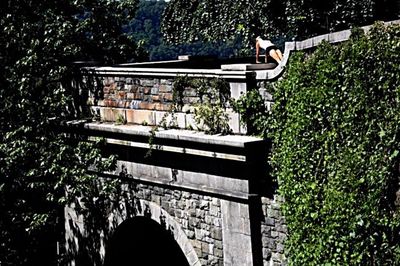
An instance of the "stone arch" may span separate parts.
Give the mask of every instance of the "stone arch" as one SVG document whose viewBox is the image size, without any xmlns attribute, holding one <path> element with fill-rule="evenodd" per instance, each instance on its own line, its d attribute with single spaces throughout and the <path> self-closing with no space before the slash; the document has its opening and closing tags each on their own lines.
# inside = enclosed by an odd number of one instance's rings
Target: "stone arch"
<svg viewBox="0 0 400 266">
<path fill-rule="evenodd" d="M 140 199 L 137 199 L 129 203 L 125 201 L 121 201 L 119 208 L 113 210 L 109 217 L 109 224 L 110 232 L 118 233 L 119 226 L 124 226 L 124 223 L 132 223 L 133 219 L 141 217 L 141 222 L 145 219 L 153 221 L 153 225 L 147 225 L 154 229 L 158 227 L 154 223 L 158 224 L 159 227 L 162 228 L 171 235 L 182 252 L 190 266 L 197 266 L 201 265 L 195 250 L 178 222 L 162 208 L 158 205 L 156 203 Z M 102 249 L 103 256 L 105 255 L 104 259 L 107 259 L 106 249 L 103 242 Z"/>
</svg>

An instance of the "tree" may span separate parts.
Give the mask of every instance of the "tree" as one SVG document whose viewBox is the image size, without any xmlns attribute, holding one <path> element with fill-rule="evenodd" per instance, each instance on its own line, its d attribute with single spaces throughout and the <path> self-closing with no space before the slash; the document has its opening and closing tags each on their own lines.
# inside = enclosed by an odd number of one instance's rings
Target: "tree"
<svg viewBox="0 0 400 266">
<path fill-rule="evenodd" d="M 95 177 L 87 173 L 87 168 L 92 165 L 102 169 L 110 169 L 114 162 L 113 157 L 106 161 L 101 160 L 100 149 L 101 142 L 93 143 L 73 139 L 57 130 L 63 121 L 77 118 L 78 106 L 74 105 L 73 97 L 76 93 L 70 87 L 73 74 L 73 62 L 79 60 L 94 60 L 100 63 L 112 63 L 144 59 L 146 54 L 120 29 L 134 16 L 137 0 L 80 0 L 44 1 L 14 0 L 3 3 L 0 13 L 0 186 L 0 265 L 55 265 L 57 259 L 55 255 L 55 242 L 59 239 L 62 207 L 69 200 L 65 196 L 64 190 L 67 185 L 72 197 L 89 190 Z"/>
<path fill-rule="evenodd" d="M 199 40 L 222 40 L 235 39 L 238 35 L 242 36 L 244 44 L 249 47 L 253 46 L 256 35 L 262 35 L 274 40 L 285 39 L 302 39 L 310 36 L 349 28 L 349 26 L 371 24 L 376 20 L 391 20 L 399 17 L 399 6 L 397 0 L 377 0 L 357 1 L 335 0 L 326 1 L 310 0 L 299 1 L 293 0 L 266 0 L 262 1 L 250 0 L 233 1 L 225 0 L 218 1 L 206 0 L 171 0 L 163 15 L 162 29 L 165 40 L 171 43 L 188 42 Z"/>
<path fill-rule="evenodd" d="M 209 42 L 202 42 L 198 41 L 193 43 L 185 42 L 179 45 L 173 44 L 168 44 L 163 40 L 160 27 L 163 13 L 168 3 L 164 1 L 146 1 L 142 0 L 139 3 L 137 12 L 135 18 L 130 21 L 124 28 L 125 32 L 133 37 L 135 41 L 143 43 L 148 51 L 150 61 L 176 60 L 179 55 L 184 55 L 188 54 L 193 55 L 210 55 L 225 58 L 232 57 L 239 52 L 241 44 L 239 39 L 228 42 L 218 42 L 217 44 Z"/>
</svg>

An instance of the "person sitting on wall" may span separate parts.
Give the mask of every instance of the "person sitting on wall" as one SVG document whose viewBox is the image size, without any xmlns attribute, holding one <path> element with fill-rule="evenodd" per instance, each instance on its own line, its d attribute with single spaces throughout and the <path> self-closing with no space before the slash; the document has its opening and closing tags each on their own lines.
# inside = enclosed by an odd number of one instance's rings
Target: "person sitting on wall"
<svg viewBox="0 0 400 266">
<path fill-rule="evenodd" d="M 281 51 L 269 40 L 263 40 L 259 35 L 256 39 L 256 63 L 261 63 L 259 60 L 259 52 L 260 48 L 265 50 L 265 63 L 267 63 L 268 56 L 272 57 L 278 64 L 280 64 L 282 60 L 283 56 Z"/>
</svg>

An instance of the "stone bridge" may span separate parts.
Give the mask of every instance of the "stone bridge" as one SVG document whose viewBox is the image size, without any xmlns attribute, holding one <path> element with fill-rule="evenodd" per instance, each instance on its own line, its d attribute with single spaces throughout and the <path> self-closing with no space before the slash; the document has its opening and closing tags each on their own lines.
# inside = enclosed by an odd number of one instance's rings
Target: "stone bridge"
<svg viewBox="0 0 400 266">
<path fill-rule="evenodd" d="M 114 182 L 114 190 L 105 196 L 93 198 L 92 202 L 77 201 L 65 209 L 66 244 L 66 265 L 128 265 L 141 262 L 145 265 L 280 265 L 285 264 L 283 243 L 288 233 L 280 208 L 283 199 L 275 193 L 275 186 L 268 174 L 267 157 L 269 142 L 258 138 L 245 136 L 246 130 L 240 123 L 240 118 L 229 106 L 225 106 L 233 135 L 207 135 L 199 131 L 187 130 L 198 128 L 191 107 L 199 102 L 199 96 L 193 88 L 187 86 L 182 95 L 182 108 L 170 114 L 174 98 L 173 86 L 176 76 L 207 79 L 216 78 L 225 80 L 229 85 L 230 97 L 236 99 L 248 90 L 257 89 L 263 95 L 267 105 L 272 104 L 272 97 L 266 90 L 264 85 L 271 80 L 277 79 L 282 73 L 291 51 L 312 48 L 323 40 L 334 42 L 346 40 L 351 32 L 345 31 L 317 37 L 300 42 L 287 43 L 282 65 L 265 64 L 253 65 L 254 58 L 221 62 L 209 59 L 200 60 L 194 57 L 182 57 L 175 61 L 129 64 L 107 67 L 86 67 L 85 82 L 76 79 L 75 85 L 80 87 L 81 94 L 90 96 L 81 105 L 88 103 L 96 121 L 70 122 L 66 130 L 91 141 L 102 136 L 107 144 L 103 155 L 118 155 L 117 170 L 99 174 L 98 186 L 106 187 L 110 181 Z M 176 121 L 173 129 L 153 128 L 166 119 Z"/>
<path fill-rule="evenodd" d="M 101 137 L 107 142 L 104 155 L 118 155 L 117 169 L 110 173 L 100 173 L 99 187 L 109 180 L 118 180 L 118 189 L 102 201 L 95 199 L 96 204 L 79 201 L 65 209 L 67 265 L 124 265 L 144 260 L 146 265 L 253 265 L 282 264 L 284 260 L 283 242 L 286 237 L 286 226 L 279 207 L 282 199 L 275 194 L 272 182 L 268 176 L 267 161 L 268 142 L 259 138 L 244 136 L 245 130 L 240 124 L 239 116 L 226 106 L 232 135 L 209 135 L 186 128 L 198 128 L 190 107 L 199 102 L 199 96 L 188 86 L 183 93 L 183 108 L 172 113 L 168 111 L 173 103 L 173 88 L 175 77 L 183 75 L 193 78 L 217 78 L 225 80 L 229 86 L 230 96 L 237 99 L 246 90 L 257 87 L 256 70 L 187 69 L 176 67 L 187 64 L 203 64 L 194 57 L 170 62 L 163 62 L 90 69 L 83 83 L 79 84 L 81 91 L 88 91 L 91 108 L 98 121 L 72 122 L 67 125 L 69 131 L 91 140 Z M 175 129 L 154 129 L 163 119 L 176 120 Z"/>
<path fill-rule="evenodd" d="M 107 139 L 107 154 L 117 154 L 119 159 L 117 169 L 114 173 L 101 174 L 102 178 L 122 180 L 118 193 L 107 204 L 106 208 L 101 208 L 104 230 L 97 230 L 99 244 L 94 244 L 84 238 L 92 238 L 90 230 L 85 223 L 85 216 L 75 212 L 77 205 L 66 208 L 67 249 L 74 252 L 71 264 L 82 265 L 85 256 L 90 258 L 97 255 L 83 253 L 88 251 L 87 243 L 98 247 L 99 261 L 105 260 L 105 265 L 122 265 L 142 261 L 147 265 L 263 265 L 263 261 L 274 261 L 279 264 L 283 258 L 283 243 L 286 233 L 285 223 L 279 211 L 279 197 L 273 196 L 270 183 L 266 176 L 267 171 L 265 163 L 268 143 L 257 138 L 244 136 L 212 136 L 197 132 L 178 130 L 163 130 L 156 133 L 153 141 L 157 148 L 153 148 L 151 156 L 145 156 L 149 149 L 148 139 L 150 135 L 148 128 L 141 126 L 87 123 L 78 125 L 79 132 L 91 136 L 101 136 Z"/>
</svg>

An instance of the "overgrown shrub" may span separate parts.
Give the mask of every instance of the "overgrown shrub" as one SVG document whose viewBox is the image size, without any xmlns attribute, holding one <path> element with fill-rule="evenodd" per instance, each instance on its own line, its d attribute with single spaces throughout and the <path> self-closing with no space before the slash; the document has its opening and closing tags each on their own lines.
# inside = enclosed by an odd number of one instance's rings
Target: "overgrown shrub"
<svg viewBox="0 0 400 266">
<path fill-rule="evenodd" d="M 400 111 L 400 26 L 385 27 L 381 24 L 375 24 L 367 36 L 357 31 L 349 41 L 339 46 L 334 46 L 324 43 L 307 60 L 303 54 L 298 54 L 291 60 L 286 78 L 279 83 L 274 94 L 275 103 L 272 111 L 270 131 L 273 142 L 272 161 L 273 171 L 279 183 L 279 190 L 285 199 L 284 209 L 289 231 L 286 247 L 290 265 L 400 265 L 400 207 L 395 205 L 395 194 L 399 187 Z"/>
<path fill-rule="evenodd" d="M 376 24 L 366 36 L 361 30 L 354 30 L 352 38 L 344 44 L 335 46 L 324 42 L 311 56 L 299 53 L 292 57 L 285 77 L 273 87 L 274 104 L 270 116 L 264 111 L 264 120 L 257 113 L 249 115 L 242 110 L 242 118 L 251 124 L 255 134 L 267 133 L 273 143 L 271 162 L 273 173 L 279 185 L 279 191 L 285 199 L 283 209 L 287 222 L 289 233 L 285 248 L 290 265 L 400 265 L 400 209 L 396 200 L 396 193 L 399 189 L 400 113 L 400 26 L 386 27 L 382 24 Z M 245 107 L 260 110 L 253 94 L 249 94 L 238 103 L 239 111 Z"/>
<path fill-rule="evenodd" d="M 179 76 L 174 80 L 173 95 L 173 100 L 174 102 L 172 111 L 181 109 L 184 104 L 185 92 L 186 89 L 194 89 L 199 100 L 198 102 L 194 104 L 194 117 L 197 128 L 200 130 L 210 134 L 228 134 L 231 130 L 229 124 L 229 117 L 226 111 L 230 98 L 230 91 L 229 84 L 224 80 L 216 78 L 211 79 L 203 78 L 190 78 L 187 76 Z"/>
<path fill-rule="evenodd" d="M 258 90 L 251 90 L 244 94 L 236 101 L 234 101 L 232 105 L 235 112 L 239 113 L 241 120 L 241 124 L 247 128 L 247 134 L 252 135 L 264 136 L 268 128 L 267 116 L 269 114 L 263 98 L 261 96 Z"/>
</svg>

